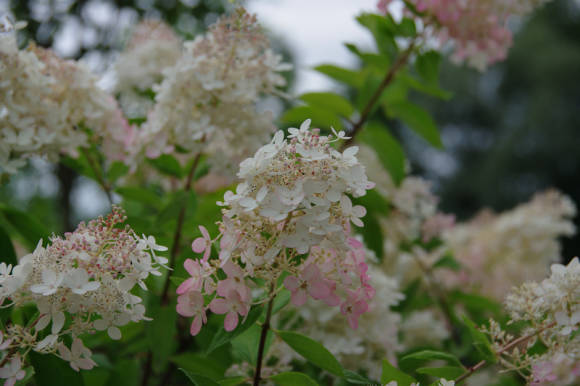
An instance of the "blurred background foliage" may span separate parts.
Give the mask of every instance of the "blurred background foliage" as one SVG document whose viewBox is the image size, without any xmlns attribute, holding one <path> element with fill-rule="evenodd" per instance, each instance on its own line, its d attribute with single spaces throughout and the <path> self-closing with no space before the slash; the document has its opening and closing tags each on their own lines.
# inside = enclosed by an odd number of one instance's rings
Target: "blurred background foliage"
<svg viewBox="0 0 580 386">
<path fill-rule="evenodd" d="M 444 149 L 439 151 L 391 121 L 389 125 L 403 143 L 414 174 L 420 174 L 433 181 L 443 210 L 457 215 L 460 220 L 468 219 L 485 206 L 500 212 L 530 198 L 535 192 L 554 187 L 571 196 L 575 202 L 580 203 L 580 186 L 577 181 L 580 171 L 580 138 L 576 132 L 580 124 L 580 9 L 574 0 L 558 0 L 536 11 L 531 18 L 517 23 L 514 45 L 506 61 L 492 67 L 484 74 L 447 62 L 443 63 L 441 71 L 441 87 L 454 93 L 450 102 L 413 94 L 413 99 L 433 114 L 441 132 Z M 103 71 L 121 49 L 132 25 L 142 17 L 161 18 L 174 26 L 180 35 L 189 39 L 201 32 L 231 5 L 227 1 L 205 0 L 128 0 L 114 1 L 30 0 L 0 0 L 0 10 L 9 10 L 16 20 L 27 20 L 24 39 L 32 39 L 42 46 L 54 48 L 62 55 L 87 61 L 93 68 Z M 105 198 L 93 182 L 62 166 L 37 165 L 0 187 L 0 199 L 30 212 L 54 231 L 69 229 L 80 219 L 92 217 L 102 202 L 102 211 L 107 207 Z M 580 251 L 580 236 L 563 241 L 565 257 L 569 259 Z M 289 54 L 281 38 L 275 42 L 275 48 Z M 87 209 L 86 197 L 91 197 L 93 211 Z"/>
</svg>

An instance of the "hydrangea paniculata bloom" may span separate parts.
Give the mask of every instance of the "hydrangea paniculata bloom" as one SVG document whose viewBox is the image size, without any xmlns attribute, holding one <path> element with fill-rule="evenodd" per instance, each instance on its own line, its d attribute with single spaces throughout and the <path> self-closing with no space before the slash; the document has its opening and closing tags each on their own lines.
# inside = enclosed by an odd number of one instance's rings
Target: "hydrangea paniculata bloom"
<svg viewBox="0 0 580 386">
<path fill-rule="evenodd" d="M 153 86 L 162 82 L 164 70 L 175 65 L 181 55 L 182 43 L 171 27 L 161 21 L 149 19 L 142 21 L 135 26 L 131 36 L 124 50 L 120 55 L 115 64 L 115 71 L 116 77 L 115 92 L 119 94 L 120 103 L 128 117 L 135 118 L 145 117 L 147 113 L 154 103 L 146 93 L 152 90 Z"/>
<path fill-rule="evenodd" d="M 483 70 L 489 65 L 499 61 L 504 60 L 512 43 L 512 33 L 508 27 L 508 19 L 513 16 L 523 16 L 529 13 L 535 8 L 550 0 L 465 0 L 410 0 L 408 3 L 415 8 L 423 25 L 437 37 L 441 44 L 451 42 L 453 46 L 453 60 L 460 62 L 465 62 L 472 67 Z M 388 7 L 394 0 L 380 0 L 378 7 L 383 12 L 388 12 Z M 413 14 L 407 8 L 408 13 Z"/>
<path fill-rule="evenodd" d="M 575 226 L 571 220 L 576 213 L 575 205 L 568 197 L 554 190 L 535 195 L 530 202 L 522 204 L 511 210 L 498 215 L 486 211 L 468 223 L 460 224 L 444 232 L 444 240 L 462 266 L 460 273 L 452 277 L 448 276 L 445 281 L 451 284 L 458 283 L 462 286 L 469 285 L 485 294 L 501 301 L 511 287 L 529 280 L 539 280 L 545 276 L 550 264 L 559 261 L 561 257 L 559 238 L 563 236 L 572 236 L 575 232 Z"/>
<path fill-rule="evenodd" d="M 263 279 L 273 286 L 284 271 L 288 273 L 282 283 L 290 291 L 292 303 L 300 307 L 309 296 L 332 306 L 338 306 L 352 327 L 356 329 L 359 316 L 368 310 L 368 301 L 374 296 L 374 289 L 370 285 L 363 244 L 350 235 L 351 223 L 362 225 L 360 218 L 367 212 L 362 206 L 353 205 L 349 196 L 360 197 L 374 185 L 367 180 L 364 167 L 356 159 L 357 147 L 351 147 L 341 153 L 330 145 L 337 139 L 319 135 L 318 129 L 310 130 L 308 120 L 299 128 L 289 128 L 290 134 L 286 140 L 282 131 L 277 132 L 271 143 L 260 148 L 254 156 L 242 161 L 238 175 L 242 181 L 236 188 L 236 192 L 227 191 L 221 203 L 223 216 L 218 237 L 213 241 L 202 227 L 203 236 L 193 242 L 194 252 L 205 254 L 201 260 L 186 260 L 186 268 L 192 276 L 178 288 L 179 299 L 178 312 L 186 317 L 196 315 L 192 327 L 193 335 L 198 332 L 208 307 L 215 313 L 226 314 L 225 327 L 230 330 L 236 327 L 239 317 L 246 315 L 252 303 L 249 278 Z M 208 259 L 210 244 L 219 241 L 220 252 L 217 259 Z M 201 295 L 212 295 L 216 294 L 207 307 Z M 218 280 L 217 270 L 222 270 L 227 278 Z"/>
<path fill-rule="evenodd" d="M 521 349 L 514 350 L 505 357 L 504 364 L 508 369 L 513 369 L 526 376 L 529 385 L 546 385 L 550 384 L 577 385 L 580 379 L 580 338 L 576 331 L 580 325 L 580 264 L 576 256 L 568 265 L 557 264 L 551 265 L 551 275 L 540 282 L 527 282 L 518 287 L 514 287 L 512 291 L 505 299 L 505 307 L 511 319 L 510 323 L 515 322 L 528 327 L 521 333 L 529 337 Z M 491 319 L 489 328 L 484 329 L 490 335 L 497 350 L 515 339 L 503 330 L 498 323 Z M 539 353 L 529 353 L 527 349 L 535 344 L 538 339 L 546 349 Z"/>
<path fill-rule="evenodd" d="M 89 146 L 89 136 L 84 128 L 90 128 L 96 140 L 103 145 L 104 152 L 112 158 L 117 158 L 124 153 L 125 140 L 130 137 L 130 128 L 117 107 L 116 101 L 103 90 L 97 87 L 95 78 L 81 64 L 57 58 L 52 52 L 32 45 L 27 50 L 18 50 L 14 29 L 7 20 L 0 24 L 0 172 L 14 173 L 25 164 L 25 159 L 36 155 L 45 156 L 54 161 L 61 153 L 76 156 L 78 148 Z"/>
<path fill-rule="evenodd" d="M 285 85 L 285 79 L 278 73 L 290 68 L 281 62 L 281 57 L 271 50 L 267 39 L 256 22 L 256 18 L 239 9 L 233 15 L 219 19 L 206 34 L 184 43 L 183 54 L 174 66 L 165 70 L 163 83 L 154 88 L 156 94 L 156 103 L 145 124 L 140 131 L 138 152 L 145 152 L 147 157 L 156 158 L 161 154 L 171 152 L 177 146 L 191 152 L 201 151 L 210 156 L 210 161 L 221 166 L 222 172 L 231 168 L 257 149 L 258 144 L 266 142 L 274 128 L 271 114 L 258 112 L 255 105 L 263 95 L 276 93 L 277 87 Z"/>
<path fill-rule="evenodd" d="M 144 280 L 150 275 L 161 275 L 159 269 L 168 261 L 164 257 L 158 256 L 153 251 L 165 251 L 165 247 L 157 245 L 152 237 L 138 237 L 128 226 L 122 227 L 126 217 L 120 208 L 114 207 L 111 214 L 91 221 L 87 224 L 81 223 L 74 232 L 65 234 L 64 238 L 52 236 L 50 245 L 43 247 L 41 241 L 33 252 L 20 259 L 18 265 L 13 267 L 0 264 L 0 291 L 3 307 L 18 306 L 31 303 L 38 309 L 39 316 L 28 330 L 14 324 L 8 328 L 2 351 L 10 349 L 31 349 L 43 353 L 54 353 L 68 361 L 75 370 L 92 368 L 94 364 L 89 350 L 84 347 L 81 338 L 82 334 L 106 330 L 111 339 L 121 339 L 120 327 L 132 321 L 151 320 L 145 316 L 145 308 L 140 297 L 130 293 L 136 283 L 145 289 Z M 68 349 L 63 338 L 68 335 L 72 337 L 72 347 Z M 17 359 L 19 351 L 9 351 Z"/>
</svg>

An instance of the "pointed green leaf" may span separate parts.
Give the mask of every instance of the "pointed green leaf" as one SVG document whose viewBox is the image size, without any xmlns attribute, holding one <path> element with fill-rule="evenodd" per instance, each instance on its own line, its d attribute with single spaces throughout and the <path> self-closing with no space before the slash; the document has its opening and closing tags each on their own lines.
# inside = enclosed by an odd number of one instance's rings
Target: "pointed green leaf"
<svg viewBox="0 0 580 386">
<path fill-rule="evenodd" d="M 380 380 L 382 384 L 386 384 L 392 381 L 396 381 L 398 386 L 408 386 L 416 382 L 414 378 L 393 366 L 385 359 L 383 362 L 381 379 Z"/>
<path fill-rule="evenodd" d="M 307 93 L 300 96 L 300 99 L 315 108 L 324 109 L 348 118 L 354 113 L 354 109 L 348 100 L 338 94 L 327 92 L 318 92 L 314 93 Z"/>
<path fill-rule="evenodd" d="M 319 65 L 314 68 L 315 70 L 329 77 L 342 83 L 344 83 L 353 87 L 359 87 L 362 83 L 361 74 L 356 71 L 328 64 Z"/>
<path fill-rule="evenodd" d="M 444 352 L 432 350 L 422 350 L 405 356 L 400 360 L 403 361 L 411 359 L 425 361 L 440 360 L 444 360 L 451 364 L 455 365 L 459 367 L 463 367 L 461 363 L 457 357 L 451 354 Z"/>
<path fill-rule="evenodd" d="M 297 385 L 306 386 L 318 386 L 318 384 L 311 378 L 307 375 L 303 373 L 295 372 L 283 372 L 270 377 L 269 379 L 274 381 L 277 385 L 282 386 L 293 386 Z"/>
<path fill-rule="evenodd" d="M 442 367 L 424 367 L 416 369 L 417 373 L 422 374 L 426 374 L 445 379 L 451 380 L 456 378 L 462 375 L 465 371 L 463 368 L 455 366 L 444 366 Z"/>
<path fill-rule="evenodd" d="M 442 148 L 443 146 L 438 129 L 435 123 L 429 113 L 420 107 L 411 103 L 403 101 L 385 106 L 388 114 L 390 114 L 402 120 L 407 126 L 418 134 L 436 148 Z"/>
<path fill-rule="evenodd" d="M 263 307 L 257 306 L 251 309 L 248 314 L 245 321 L 241 324 L 236 327 L 233 331 L 229 332 L 222 328 L 215 334 L 206 351 L 206 356 L 212 352 L 219 347 L 227 343 L 234 338 L 241 334 L 249 328 L 253 326 L 263 312 Z"/>
<path fill-rule="evenodd" d="M 5 206 L 0 206 L 0 211 L 4 216 L 5 218 L 23 238 L 29 248 L 34 250 L 40 239 L 44 240 L 43 245 L 48 240 L 49 232 L 42 223 L 40 223 L 37 219 L 22 211 Z"/>
<path fill-rule="evenodd" d="M 276 331 L 277 335 L 295 351 L 311 363 L 338 376 L 343 377 L 343 371 L 342 367 L 338 361 L 323 345 L 308 337 L 298 333 L 290 331 Z"/>
<path fill-rule="evenodd" d="M 360 140 L 373 148 L 382 164 L 391 176 L 394 182 L 398 185 L 404 178 L 406 174 L 405 169 L 405 155 L 403 149 L 397 140 L 389 133 L 388 129 L 377 123 L 371 122 L 360 132 Z"/>
<path fill-rule="evenodd" d="M 0 262 L 3 262 L 7 264 L 12 264 L 13 266 L 17 264 L 18 260 L 9 235 L 0 225 Z"/>
</svg>

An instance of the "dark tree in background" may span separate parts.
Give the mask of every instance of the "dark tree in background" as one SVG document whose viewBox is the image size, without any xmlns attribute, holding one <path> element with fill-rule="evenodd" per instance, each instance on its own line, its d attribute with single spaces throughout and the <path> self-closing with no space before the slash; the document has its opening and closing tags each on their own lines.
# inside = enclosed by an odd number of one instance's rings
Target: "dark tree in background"
<svg viewBox="0 0 580 386">
<path fill-rule="evenodd" d="M 441 130 L 445 148 L 443 154 L 432 150 L 412 138 L 407 138 L 408 155 L 412 158 L 414 172 L 419 172 L 434 180 L 443 210 L 457 214 L 460 219 L 467 219 L 483 207 L 489 207 L 497 211 L 505 210 L 530 199 L 534 193 L 552 187 L 559 189 L 580 205 L 580 76 L 580 3 L 573 0 L 558 0 L 540 9 L 528 20 L 524 20 L 514 37 L 514 44 L 506 61 L 491 67 L 485 74 L 445 63 L 442 69 L 442 87 L 455 93 L 451 101 L 425 101 L 425 106 L 434 113 Z M 564 256 L 568 259 L 580 253 L 580 236 L 563 240 Z M 580 228 L 580 221 L 576 217 L 576 223 Z"/>
</svg>

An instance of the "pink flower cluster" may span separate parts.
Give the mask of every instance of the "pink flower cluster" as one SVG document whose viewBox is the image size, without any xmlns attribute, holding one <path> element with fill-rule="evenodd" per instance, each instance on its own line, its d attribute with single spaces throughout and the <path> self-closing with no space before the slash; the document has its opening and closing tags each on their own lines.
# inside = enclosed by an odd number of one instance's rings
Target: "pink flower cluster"
<svg viewBox="0 0 580 386">
<path fill-rule="evenodd" d="M 432 30 L 442 45 L 450 41 L 454 45 L 453 59 L 459 62 L 465 61 L 469 65 L 483 71 L 490 64 L 504 60 L 512 43 L 512 33 L 507 27 L 509 17 L 526 14 L 545 1 L 541 0 L 484 0 L 478 1 L 442 0 L 410 0 L 408 3 L 413 5 L 420 14 L 420 18 L 424 26 Z M 381 11 L 386 13 L 392 0 L 380 0 L 378 6 Z"/>
<path fill-rule="evenodd" d="M 352 328 L 356 328 L 358 317 L 368 309 L 368 302 L 374 295 L 374 290 L 369 283 L 368 267 L 365 262 L 365 250 L 362 244 L 351 236 L 351 222 L 358 227 L 364 225 L 360 218 L 366 214 L 366 208 L 353 204 L 349 196 L 360 197 L 375 185 L 368 181 L 365 170 L 356 157 L 358 148 L 352 146 L 341 153 L 329 145 L 344 137 L 344 133 L 335 133 L 331 136 L 321 136 L 318 129 L 309 130 L 309 119 L 298 128 L 290 128 L 287 141 L 281 131 L 276 134 L 271 143 L 264 145 L 254 156 L 242 162 L 238 176 L 243 180 L 237 187 L 235 193 L 228 191 L 221 202 L 223 217 L 219 225 L 219 235 L 213 240 L 205 228 L 200 226 L 202 236 L 193 241 L 192 250 L 203 255 L 201 260 L 186 260 L 185 267 L 191 276 L 179 286 L 177 311 L 181 315 L 194 318 L 191 328 L 192 335 L 197 334 L 205 321 L 207 308 L 216 314 L 225 314 L 225 328 L 229 331 L 236 327 L 240 316 L 245 317 L 253 303 L 251 288 L 262 294 L 256 303 L 265 303 L 282 290 L 277 285 L 281 282 L 291 293 L 292 304 L 302 306 L 310 296 L 331 306 L 339 306 Z M 219 257 L 210 259 L 212 245 L 219 240 Z M 206 307 L 205 298 L 211 299 Z"/>
</svg>

